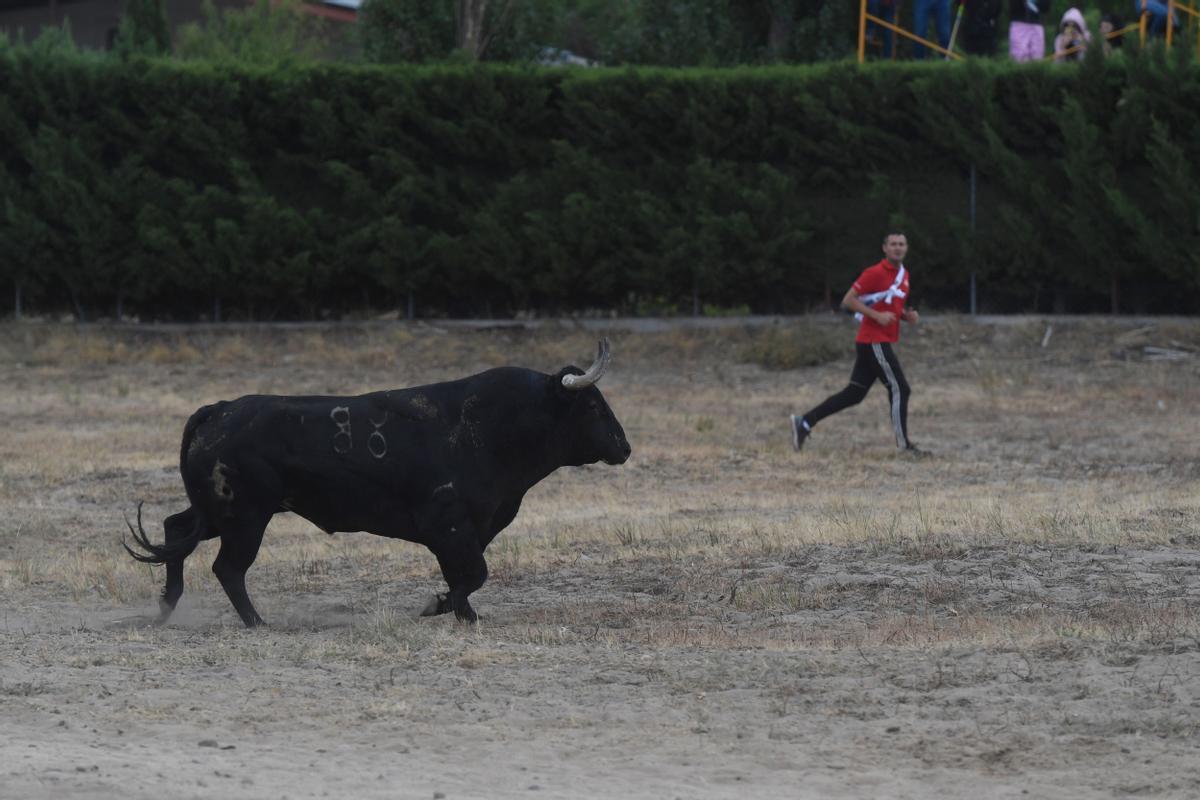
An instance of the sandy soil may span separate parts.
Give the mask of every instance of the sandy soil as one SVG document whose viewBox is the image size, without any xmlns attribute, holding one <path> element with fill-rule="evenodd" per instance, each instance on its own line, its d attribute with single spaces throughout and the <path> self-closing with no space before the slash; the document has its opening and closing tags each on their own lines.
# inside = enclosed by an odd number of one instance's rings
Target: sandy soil
<svg viewBox="0 0 1200 800">
<path fill-rule="evenodd" d="M 329 537 L 291 516 L 274 521 L 248 585 L 268 628 L 244 631 L 208 569 L 216 547 L 208 542 L 189 560 L 186 595 L 167 627 L 150 625 L 163 573 L 133 564 L 119 547 L 123 518 L 142 497 L 149 531 L 183 502 L 175 461 L 181 424 L 198 404 L 251 392 L 355 392 L 453 377 L 505 362 L 549 369 L 590 357 L 593 333 L 569 328 L 525 332 L 396 326 L 357 331 L 137 332 L 30 325 L 0 328 L 0 503 L 0 590 L 0 798 L 620 797 L 639 798 L 770 796 L 832 798 L 1200 796 L 1200 430 L 1200 322 L 1138 324 L 1085 320 L 991 324 L 932 318 L 899 349 L 914 388 L 912 431 L 936 455 L 916 462 L 893 454 L 881 392 L 820 428 L 799 457 L 787 442 L 786 418 L 844 384 L 850 360 L 779 372 L 744 361 L 761 329 L 611 331 L 618 358 L 603 387 L 635 450 L 627 466 L 561 470 L 532 492 L 515 524 L 489 550 L 492 579 L 472 600 L 484 619 L 475 627 L 414 615 L 441 583 L 432 556 L 417 546 L 354 533 Z M 817 324 L 852 338 L 844 323 L 784 322 L 784 328 Z"/>
</svg>

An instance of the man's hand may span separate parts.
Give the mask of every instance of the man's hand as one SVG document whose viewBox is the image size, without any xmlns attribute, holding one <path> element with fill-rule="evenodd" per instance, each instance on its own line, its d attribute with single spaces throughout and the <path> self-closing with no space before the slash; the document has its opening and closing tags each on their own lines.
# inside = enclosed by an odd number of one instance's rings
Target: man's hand
<svg viewBox="0 0 1200 800">
<path fill-rule="evenodd" d="M 915 324 L 919 322 L 919 314 L 916 310 L 910 309 L 905 309 L 903 313 L 902 319 L 909 323 Z"/>
<path fill-rule="evenodd" d="M 892 312 L 888 311 L 880 312 L 876 312 L 872 311 L 871 316 L 874 321 L 881 326 L 884 327 L 890 326 L 896 319 L 896 315 Z"/>
</svg>

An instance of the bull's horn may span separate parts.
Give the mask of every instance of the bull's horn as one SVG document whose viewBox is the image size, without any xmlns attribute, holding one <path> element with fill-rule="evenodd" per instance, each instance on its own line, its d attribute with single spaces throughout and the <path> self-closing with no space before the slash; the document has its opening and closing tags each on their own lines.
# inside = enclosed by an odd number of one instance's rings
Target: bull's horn
<svg viewBox="0 0 1200 800">
<path fill-rule="evenodd" d="M 595 384 L 603 375 L 607 369 L 611 358 L 611 348 L 609 340 L 605 337 L 599 341 L 597 358 L 583 375 L 564 375 L 561 382 L 565 389 L 580 390 Z"/>
</svg>

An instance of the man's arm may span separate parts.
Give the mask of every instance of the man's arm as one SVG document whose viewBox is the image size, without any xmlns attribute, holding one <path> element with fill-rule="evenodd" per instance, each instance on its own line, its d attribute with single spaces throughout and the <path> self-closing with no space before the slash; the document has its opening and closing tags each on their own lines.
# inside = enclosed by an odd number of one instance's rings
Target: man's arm
<svg viewBox="0 0 1200 800">
<path fill-rule="evenodd" d="M 915 324 L 919 322 L 919 313 L 914 309 L 905 308 L 901 316 L 904 321 L 910 323 Z"/>
<path fill-rule="evenodd" d="M 860 300 L 858 295 L 851 286 L 841 302 L 842 307 L 871 319 L 880 325 L 886 327 L 896 320 L 895 314 L 889 311 L 878 312 L 872 309 Z"/>
</svg>

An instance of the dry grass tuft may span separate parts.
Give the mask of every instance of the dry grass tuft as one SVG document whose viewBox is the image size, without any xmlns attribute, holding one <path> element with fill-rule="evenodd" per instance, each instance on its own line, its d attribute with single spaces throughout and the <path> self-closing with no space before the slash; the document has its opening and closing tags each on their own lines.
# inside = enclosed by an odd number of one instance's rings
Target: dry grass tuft
<svg viewBox="0 0 1200 800">
<path fill-rule="evenodd" d="M 67 333 L 55 333 L 33 349 L 29 359 L 32 363 L 71 366 L 86 366 L 115 364 L 127 360 L 130 354 L 129 348 L 123 341 L 77 333 Z"/>
<path fill-rule="evenodd" d="M 147 363 L 160 365 L 175 364 L 193 364 L 202 360 L 203 354 L 191 342 L 179 339 L 170 342 L 156 341 L 148 345 L 141 354 L 141 360 Z"/>
<path fill-rule="evenodd" d="M 845 342 L 841 332 L 827 325 L 773 326 L 751 333 L 738 354 L 743 362 L 756 364 L 768 370 L 790 370 L 827 364 L 845 356 Z"/>
</svg>

